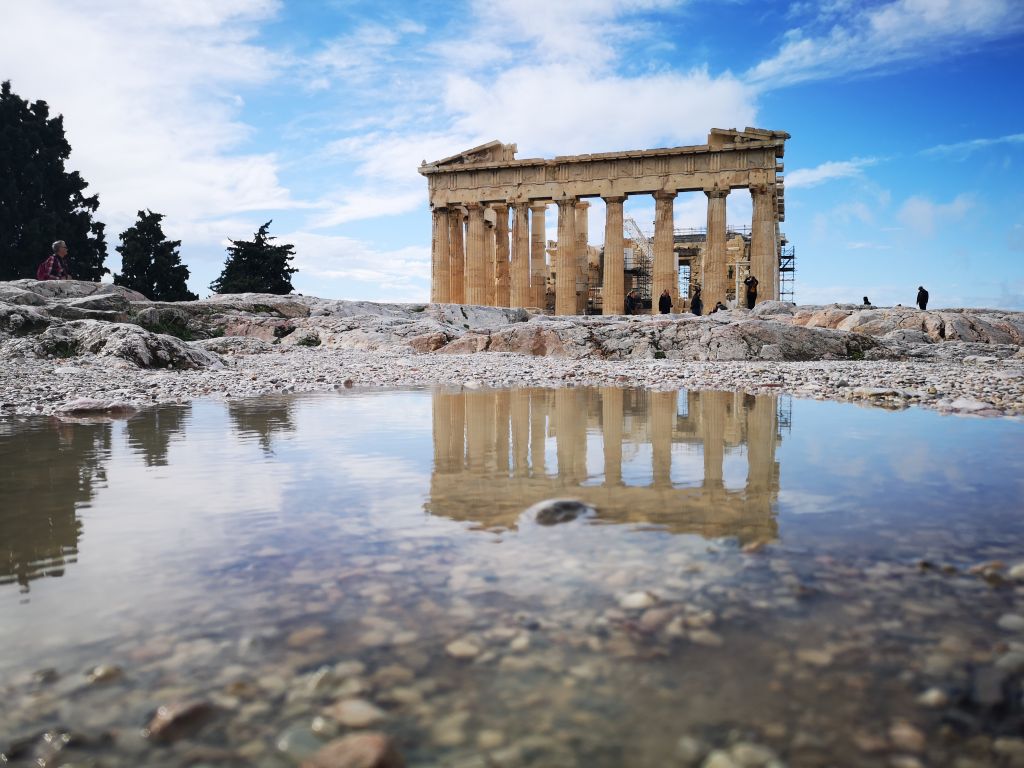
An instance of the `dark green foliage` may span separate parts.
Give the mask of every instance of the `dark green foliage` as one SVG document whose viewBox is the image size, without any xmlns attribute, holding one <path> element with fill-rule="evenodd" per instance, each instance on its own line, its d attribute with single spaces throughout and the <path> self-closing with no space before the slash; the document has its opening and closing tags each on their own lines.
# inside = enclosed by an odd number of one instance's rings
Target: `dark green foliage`
<svg viewBox="0 0 1024 768">
<path fill-rule="evenodd" d="M 122 273 L 114 276 L 114 283 L 137 291 L 155 301 L 180 301 L 197 300 L 197 295 L 188 291 L 186 283 L 190 270 L 180 262 L 179 248 L 182 241 L 167 241 L 160 223 L 164 215 L 147 211 L 139 211 L 137 223 L 120 234 L 121 244 L 115 249 L 122 255 Z"/>
<path fill-rule="evenodd" d="M 4 81 L 0 87 L 0 280 L 35 278 L 37 264 L 50 255 L 52 242 L 63 239 L 69 247 L 69 273 L 76 279 L 97 281 L 109 270 L 102 265 L 107 254 L 103 224 L 92 220 L 99 204 L 97 195 L 86 197 L 82 194 L 88 185 L 77 172 L 67 172 L 64 166 L 72 150 L 64 135 L 62 115 L 50 119 L 48 105 L 43 100 L 30 104 L 12 92 L 10 81 Z"/>
<path fill-rule="evenodd" d="M 256 233 L 252 241 L 233 240 L 222 273 L 209 287 L 217 293 L 243 293 L 248 292 L 278 294 L 289 294 L 292 290 L 291 275 L 299 270 L 288 266 L 294 255 L 294 246 L 289 244 L 277 245 L 271 243 L 275 238 L 267 235 L 271 221 L 267 221 Z"/>
</svg>

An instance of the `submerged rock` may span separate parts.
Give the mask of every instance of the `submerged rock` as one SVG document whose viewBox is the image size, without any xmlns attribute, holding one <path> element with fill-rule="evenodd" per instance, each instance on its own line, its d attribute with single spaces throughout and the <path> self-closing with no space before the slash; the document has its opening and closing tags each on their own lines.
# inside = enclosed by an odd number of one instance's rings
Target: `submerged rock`
<svg viewBox="0 0 1024 768">
<path fill-rule="evenodd" d="M 348 735 L 329 743 L 301 764 L 301 768 L 404 768 L 405 762 L 385 734 L 374 732 L 367 732 Z"/>
<path fill-rule="evenodd" d="M 531 521 L 544 526 L 551 526 L 573 521 L 581 517 L 590 517 L 596 514 L 596 510 L 591 506 L 580 500 L 568 498 L 562 499 L 548 499 L 533 505 L 522 513 L 521 518 Z"/>
</svg>

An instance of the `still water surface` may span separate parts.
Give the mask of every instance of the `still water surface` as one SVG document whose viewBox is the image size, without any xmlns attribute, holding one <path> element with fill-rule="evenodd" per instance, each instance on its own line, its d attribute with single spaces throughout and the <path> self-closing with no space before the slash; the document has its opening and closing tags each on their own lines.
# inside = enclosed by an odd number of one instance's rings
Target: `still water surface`
<svg viewBox="0 0 1024 768">
<path fill-rule="evenodd" d="M 712 749 L 768 748 L 789 765 L 872 765 L 915 753 L 925 764 L 950 765 L 963 756 L 998 764 L 1007 738 L 1021 736 L 1022 593 L 999 567 L 970 571 L 977 563 L 1024 561 L 1024 424 L 726 393 L 585 389 L 507 391 L 381 391 L 195 404 L 147 410 L 126 421 L 89 423 L 36 418 L 0 420 L 0 751 L 16 764 L 135 765 L 296 765 L 327 740 L 352 729 L 330 706 L 347 699 L 370 701 L 372 726 L 391 735 L 411 766 L 681 766 Z M 213 705 L 205 717 L 164 744 L 140 735 L 158 706 L 190 699 Z M 561 496 L 581 499 L 596 510 L 561 525 L 542 525 L 528 507 Z M 86 676 L 97 664 L 106 668 L 95 683 Z"/>
</svg>

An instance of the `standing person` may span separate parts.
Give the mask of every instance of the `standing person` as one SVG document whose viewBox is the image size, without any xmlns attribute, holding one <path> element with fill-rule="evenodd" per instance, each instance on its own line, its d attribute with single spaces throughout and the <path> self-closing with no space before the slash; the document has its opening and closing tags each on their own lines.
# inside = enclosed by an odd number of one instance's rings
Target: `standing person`
<svg viewBox="0 0 1024 768">
<path fill-rule="evenodd" d="M 625 303 L 624 310 L 626 315 L 630 315 L 634 314 L 635 306 L 634 291 L 630 290 L 625 297 Z"/>
<path fill-rule="evenodd" d="M 863 300 L 863 305 L 866 306 L 870 306 L 870 302 L 868 297 L 864 295 Z"/>
<path fill-rule="evenodd" d="M 927 305 L 929 298 L 929 293 L 923 286 L 919 286 L 917 297 L 917 301 L 919 308 L 923 311 L 927 309 Z"/>
<path fill-rule="evenodd" d="M 758 281 L 756 277 L 752 275 L 748 275 L 743 282 L 746 287 L 746 298 L 747 308 L 752 310 L 755 306 L 757 294 Z"/>
<path fill-rule="evenodd" d="M 701 290 L 700 286 L 696 286 L 691 301 L 691 310 L 694 315 L 701 316 L 703 309 L 703 304 L 701 296 Z"/>
<path fill-rule="evenodd" d="M 659 299 L 658 305 L 660 314 L 667 314 L 671 311 L 673 304 L 669 289 L 664 289 Z"/>
<path fill-rule="evenodd" d="M 53 280 L 72 279 L 67 262 L 68 249 L 64 240 L 57 240 L 52 245 L 52 254 L 48 257 L 37 267 L 36 280 Z"/>
</svg>

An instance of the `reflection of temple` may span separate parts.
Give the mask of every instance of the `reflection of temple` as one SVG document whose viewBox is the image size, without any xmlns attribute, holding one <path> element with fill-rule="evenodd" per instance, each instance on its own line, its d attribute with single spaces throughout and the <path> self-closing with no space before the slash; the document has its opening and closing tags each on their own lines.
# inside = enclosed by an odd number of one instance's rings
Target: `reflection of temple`
<svg viewBox="0 0 1024 768">
<path fill-rule="evenodd" d="M 79 505 L 88 503 L 92 499 L 94 482 L 105 480 L 103 461 L 111 448 L 111 424 L 71 424 L 53 421 L 43 422 L 12 439 L 0 438 L 0 584 L 16 581 L 27 591 L 29 582 L 40 577 L 62 575 L 66 564 L 75 561 L 81 528 L 76 512 Z M 17 457 L 6 452 L 17 444 Z"/>
<path fill-rule="evenodd" d="M 708 537 L 735 536 L 745 542 L 775 539 L 778 530 L 773 511 L 779 490 L 779 468 L 774 456 L 778 437 L 777 398 L 720 392 L 657 392 L 611 388 L 595 389 L 574 388 L 557 390 L 524 389 L 505 391 L 434 392 L 433 404 L 435 458 L 428 512 L 462 520 L 470 520 L 489 527 L 514 527 L 521 512 L 536 501 L 559 496 L 578 497 L 596 507 L 602 522 L 657 524 L 678 533 L 697 533 Z M 741 455 L 746 448 L 746 479 L 742 487 L 732 489 L 726 481 L 726 456 Z M 649 457 L 649 466 L 636 471 L 637 457 Z M 688 466 L 696 467 L 695 477 L 678 477 Z M 548 454 L 549 438 L 554 438 L 553 455 Z M 598 455 L 603 459 L 603 470 L 596 470 Z"/>
</svg>

